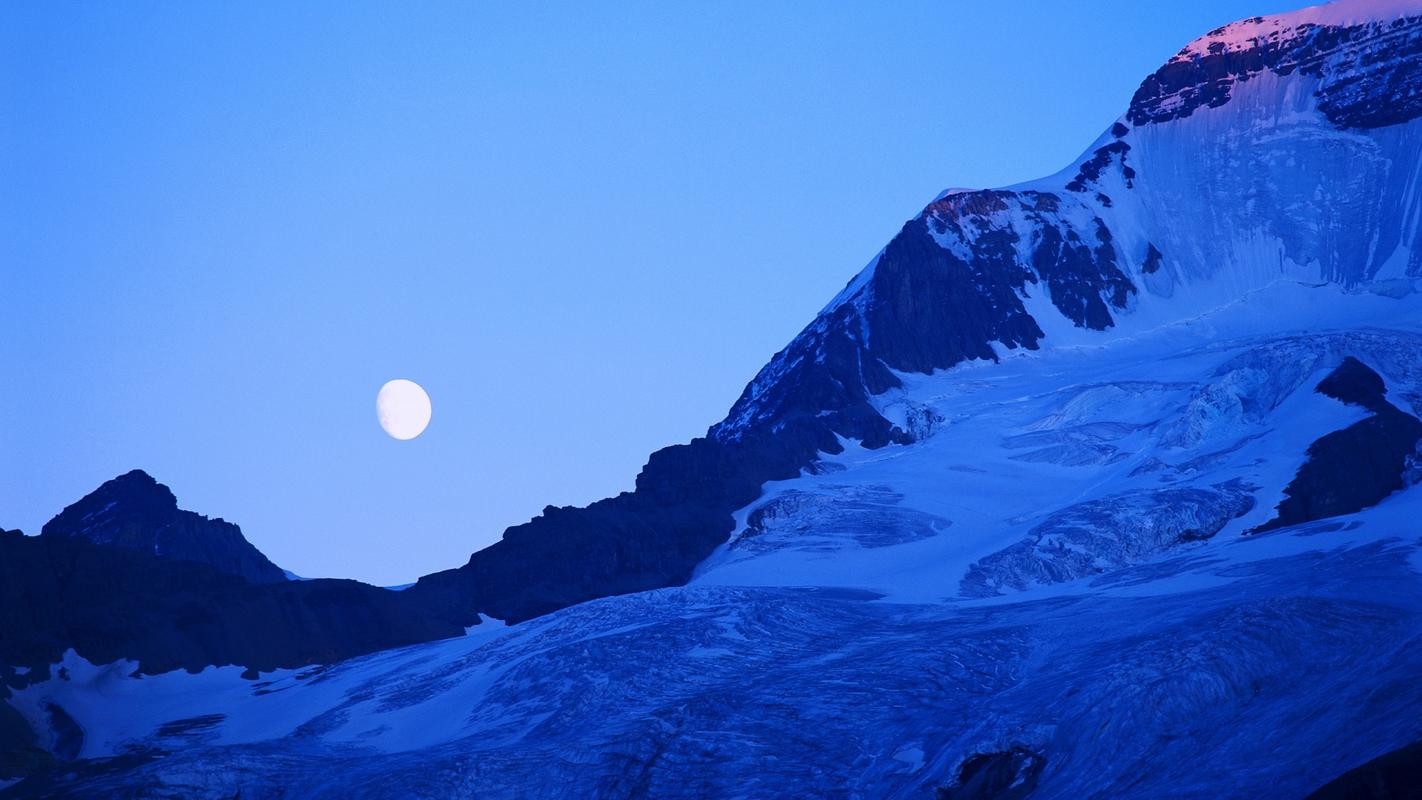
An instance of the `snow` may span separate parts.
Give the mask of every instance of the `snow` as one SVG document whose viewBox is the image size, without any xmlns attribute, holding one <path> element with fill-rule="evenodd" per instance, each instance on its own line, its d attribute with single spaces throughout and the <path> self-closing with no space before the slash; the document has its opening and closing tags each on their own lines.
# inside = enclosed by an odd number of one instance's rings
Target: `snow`
<svg viewBox="0 0 1422 800">
<path fill-rule="evenodd" d="M 1040 352 L 1020 351 L 1000 364 L 971 363 L 930 376 L 900 374 L 907 388 L 879 398 L 885 405 L 908 402 L 924 405 L 946 420 L 931 437 L 912 446 L 867 450 L 853 443 L 825 462 L 841 467 L 766 485 L 762 497 L 736 514 L 736 534 L 697 570 L 694 586 L 834 586 L 872 591 L 890 602 L 939 602 L 958 596 L 958 582 L 973 563 L 1019 540 L 1053 510 L 1139 491 L 1188 486 L 1208 487 L 1236 479 L 1260 488 L 1254 510 L 1228 525 L 1218 538 L 1228 538 L 1267 520 L 1312 441 L 1359 420 L 1366 414 L 1311 391 L 1344 352 L 1356 352 L 1380 369 L 1422 354 L 1422 297 L 1396 298 L 1280 281 L 1209 314 L 1148 330 L 1113 336 L 1077 329 L 1072 341 Z M 743 538 L 751 513 L 791 498 L 796 515 L 787 535 Z M 934 535 L 884 547 L 863 547 L 861 529 L 901 530 L 907 519 L 935 520 Z M 1372 340 L 1349 335 L 1358 318 L 1400 333 Z M 1183 473 L 1145 469 L 1155 462 L 1179 465 L 1214 458 Z M 1089 444 L 1107 454 L 1104 459 L 1078 458 Z M 1261 317 L 1277 332 L 1262 334 Z M 845 508 L 856 509 L 847 527 Z"/>
<path fill-rule="evenodd" d="M 1103 575 L 996 597 L 899 603 L 845 590 L 697 585 L 594 601 L 523 624 L 315 668 L 242 679 L 236 668 L 129 678 L 130 663 L 95 667 L 70 653 L 61 664 L 68 673 L 17 692 L 21 712 L 42 722 L 44 702 L 58 702 L 86 730 L 85 757 L 160 746 L 171 754 L 88 786 L 98 796 L 122 786 L 187 797 L 350 796 L 502 797 L 627 796 L 640 784 L 649 796 L 932 796 L 967 756 L 1021 746 L 1045 753 L 1051 776 L 1037 796 L 1214 796 L 1222 785 L 1250 795 L 1301 796 L 1336 774 L 1414 736 L 1422 652 L 1410 645 L 1422 631 L 1418 529 L 1422 493 L 1408 490 L 1365 512 L 1259 536 L 1226 535 Z"/>
<path fill-rule="evenodd" d="M 242 667 L 209 667 L 194 675 L 181 671 L 132 678 L 138 664 L 125 661 L 95 666 L 70 650 L 52 672 L 58 677 L 15 691 L 10 702 L 44 734 L 50 734 L 43 709 L 49 701 L 61 705 L 86 733 L 81 758 L 97 758 L 119 755 L 158 732 L 164 723 L 219 714 L 223 721 L 208 731 L 205 743 L 215 745 L 241 744 L 287 737 L 321 713 L 335 708 L 357 713 L 344 724 L 331 724 L 322 733 L 329 742 L 359 742 L 364 746 L 394 753 L 445 740 L 463 721 L 449 716 L 443 703 L 455 698 L 475 704 L 488 679 L 483 672 L 468 673 L 455 685 L 446 684 L 442 699 L 422 702 L 415 698 L 397 710 L 348 702 L 373 680 L 392 692 L 400 689 L 406 676 L 453 666 L 506 633 L 507 627 L 496 621 L 470 628 L 465 636 L 414 648 L 396 649 L 326 668 L 314 667 L 264 673 L 256 679 L 244 679 Z"/>
</svg>

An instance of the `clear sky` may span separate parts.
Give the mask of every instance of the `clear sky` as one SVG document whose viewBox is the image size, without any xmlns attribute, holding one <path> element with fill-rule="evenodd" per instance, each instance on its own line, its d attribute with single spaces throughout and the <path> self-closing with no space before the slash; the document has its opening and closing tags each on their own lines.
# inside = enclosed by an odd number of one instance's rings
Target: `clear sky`
<svg viewBox="0 0 1422 800">
<path fill-rule="evenodd" d="M 1060 170 L 1120 114 L 1140 80 L 1193 37 L 1233 19 L 1301 6 L 1267 0 L 1000 2 L 984 3 L 440 3 L 5 3 L 0 13 L 0 525 L 36 533 L 46 519 L 108 478 L 138 466 L 172 487 L 183 507 L 232 520 L 278 564 L 306 576 L 346 576 L 390 585 L 451 566 L 548 505 L 582 504 L 628 488 L 649 451 L 705 433 L 759 368 L 914 214 L 942 188 L 1005 185 Z M 433 398 L 434 420 L 418 440 L 397 442 L 378 428 L 373 399 L 383 382 L 400 376 L 420 382 Z"/>
</svg>

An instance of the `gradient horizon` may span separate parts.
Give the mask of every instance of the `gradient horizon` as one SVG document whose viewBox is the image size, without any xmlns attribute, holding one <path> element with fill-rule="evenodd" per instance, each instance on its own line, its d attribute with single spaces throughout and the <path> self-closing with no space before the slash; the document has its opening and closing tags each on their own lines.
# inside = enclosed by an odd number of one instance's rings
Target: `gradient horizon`
<svg viewBox="0 0 1422 800">
<path fill-rule="evenodd" d="M 138 467 L 172 488 L 181 507 L 234 521 L 277 565 L 302 575 L 395 584 L 453 566 L 549 505 L 579 505 L 628 489 L 650 451 L 700 435 L 723 415 L 747 382 L 919 209 L 943 188 L 1005 186 L 1061 170 L 1124 110 L 1138 82 L 1192 38 L 1235 19 L 1307 4 L 1213 0 L 1158 9 L 1128 2 L 905 5 L 894 9 L 618 4 L 615 8 L 333 5 L 41 4 L 0 8 L 0 304 L 7 326 L 0 343 L 0 526 L 37 534 L 42 523 L 104 481 Z M 417 381 L 431 394 L 434 418 L 421 438 L 395 442 L 376 423 L 375 391 L 395 377 Z"/>
</svg>

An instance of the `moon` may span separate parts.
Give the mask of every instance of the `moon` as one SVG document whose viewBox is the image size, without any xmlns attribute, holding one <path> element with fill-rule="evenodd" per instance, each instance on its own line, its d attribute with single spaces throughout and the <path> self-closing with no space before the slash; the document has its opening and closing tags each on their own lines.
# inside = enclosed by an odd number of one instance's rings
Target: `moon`
<svg viewBox="0 0 1422 800">
<path fill-rule="evenodd" d="M 409 440 L 418 437 L 426 428 L 431 418 L 432 410 L 430 398 L 423 388 L 413 381 L 402 379 L 395 379 L 384 384 L 379 391 L 376 400 L 376 409 L 380 425 L 390 436 L 398 440 Z"/>
</svg>

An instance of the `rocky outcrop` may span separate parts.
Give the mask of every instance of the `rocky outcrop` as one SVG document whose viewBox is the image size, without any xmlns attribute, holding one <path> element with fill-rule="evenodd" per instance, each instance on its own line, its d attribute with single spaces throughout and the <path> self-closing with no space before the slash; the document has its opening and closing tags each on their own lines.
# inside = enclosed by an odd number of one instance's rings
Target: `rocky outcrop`
<svg viewBox="0 0 1422 800">
<path fill-rule="evenodd" d="M 39 746 L 34 732 L 24 718 L 8 703 L 0 698 L 0 780 L 18 777 L 38 771 L 54 765 L 54 756 Z"/>
<path fill-rule="evenodd" d="M 792 478 L 821 451 L 837 452 L 842 448 L 822 420 L 803 418 L 789 420 L 776 435 L 755 435 L 730 444 L 704 438 L 656 452 L 637 479 L 636 490 L 580 508 L 546 508 L 541 516 L 506 531 L 500 542 L 473 554 L 465 566 L 423 577 L 403 593 L 432 610 L 472 622 L 481 613 L 515 623 L 590 599 L 682 584 L 690 579 L 693 569 L 732 533 L 734 510 L 755 500 L 764 481 Z"/>
<path fill-rule="evenodd" d="M 1276 516 L 1255 530 L 1260 532 L 1358 511 L 1372 506 L 1405 485 L 1405 476 L 1422 436 L 1422 422 L 1387 401 L 1385 382 L 1375 371 L 1350 355 L 1315 388 L 1319 393 L 1373 412 L 1368 418 L 1320 438 L 1308 447 L 1307 459 L 1285 490 L 1285 499 L 1278 505 Z"/>
<path fill-rule="evenodd" d="M 987 190 L 951 193 L 933 203 L 903 227 L 870 267 L 756 376 L 722 422 L 710 430 L 711 439 L 733 441 L 795 415 L 820 415 L 834 432 L 878 447 L 907 437 L 889 427 L 868 405 L 868 398 L 903 385 L 894 372 L 929 373 L 973 360 L 996 361 L 1000 350 L 1037 349 L 1045 334 L 1026 306 L 1025 298 L 1040 296 L 1078 328 L 1108 330 L 1137 290 L 1119 262 L 1110 228 L 1077 196 L 1038 191 Z M 1099 180 L 1103 163 L 1082 180 Z"/>
<path fill-rule="evenodd" d="M 140 550 L 99 545 L 79 537 L 0 535 L 0 665 L 32 667 L 32 674 L 41 674 L 70 648 L 97 664 L 126 659 L 138 662 L 140 671 L 151 673 L 232 663 L 261 671 L 331 661 L 392 647 L 460 635 L 469 621 L 452 620 L 400 593 L 347 580 L 283 581 L 279 583 L 253 583 L 202 563 L 161 558 Z"/>
<path fill-rule="evenodd" d="M 1235 87 L 1267 71 L 1283 77 L 1296 73 L 1316 78 L 1318 107 L 1333 124 L 1341 128 L 1375 128 L 1404 122 L 1422 116 L 1422 16 L 1342 24 L 1318 24 L 1285 16 L 1251 18 L 1218 29 L 1190 45 L 1144 81 L 1132 99 L 1128 117 L 1135 126 L 1189 117 L 1201 108 L 1216 108 L 1228 102 Z"/>
<path fill-rule="evenodd" d="M 974 754 L 963 761 L 959 768 L 958 779 L 954 785 L 936 789 L 937 800 L 1018 800 L 1029 797 L 1035 789 L 1046 762 L 1044 755 L 1025 747 L 1015 747 L 1006 751 Z"/>
<path fill-rule="evenodd" d="M 285 573 L 245 539 L 239 527 L 220 518 L 213 519 L 178 508 L 176 498 L 170 489 L 141 470 L 134 470 L 109 481 L 64 510 L 43 526 L 42 535 L 48 537 L 78 539 L 102 545 L 141 551 L 161 558 L 207 564 L 222 572 L 256 583 L 286 581 Z"/>
</svg>

